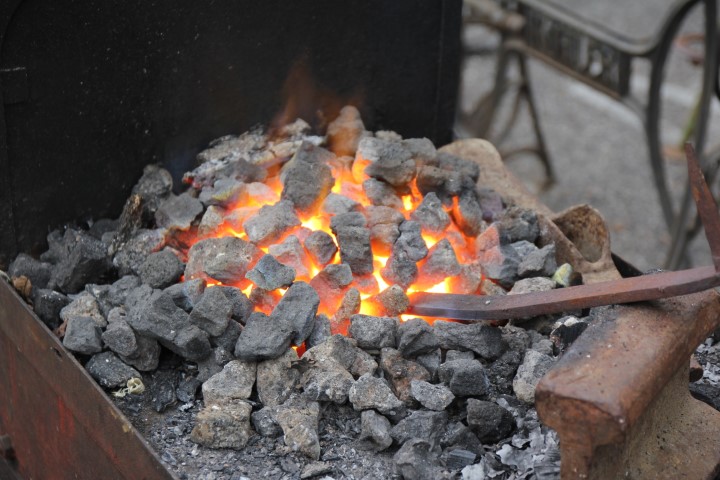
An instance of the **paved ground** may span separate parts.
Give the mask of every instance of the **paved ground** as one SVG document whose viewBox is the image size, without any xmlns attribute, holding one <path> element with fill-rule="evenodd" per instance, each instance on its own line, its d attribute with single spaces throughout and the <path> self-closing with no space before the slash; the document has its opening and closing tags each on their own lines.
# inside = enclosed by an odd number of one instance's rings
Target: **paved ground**
<svg viewBox="0 0 720 480">
<path fill-rule="evenodd" d="M 629 110 L 605 96 L 533 60 L 531 64 L 531 74 L 542 125 L 554 166 L 558 173 L 558 182 L 550 189 L 540 194 L 541 199 L 556 211 L 581 203 L 588 203 L 601 211 L 610 227 L 613 250 L 643 270 L 662 267 L 670 238 L 662 218 L 657 196 L 652 180 L 642 124 Z M 646 35 L 658 26 L 669 2 L 642 0 L 636 2 L 569 0 L 564 3 L 603 24 L 610 25 L 636 38 Z M 672 54 L 662 95 L 667 104 L 663 113 L 663 123 L 668 145 L 678 145 L 684 125 L 699 88 L 699 69 L 691 68 L 679 53 Z M 492 57 L 480 58 L 469 58 L 464 66 L 461 108 L 468 112 L 491 83 L 494 67 Z M 508 162 L 509 167 L 534 189 L 542 181 L 542 168 L 534 157 L 518 157 Z M 525 111 L 506 144 L 515 145 L 527 144 L 533 139 Z M 681 160 L 669 160 L 666 164 L 674 186 L 679 191 L 685 183 L 685 166 Z M 483 29 L 474 28 L 466 30 L 465 39 L 469 45 L 492 45 L 494 37 Z M 648 67 L 640 62 L 634 66 L 632 85 L 634 92 L 642 93 L 648 84 Z M 691 244 L 690 255 L 694 264 L 710 264 L 708 250 L 702 237 Z M 685 24 L 684 31 L 697 30 L 703 17 L 698 12 Z M 717 133 L 720 120 L 716 103 L 711 138 L 720 139 Z"/>
</svg>

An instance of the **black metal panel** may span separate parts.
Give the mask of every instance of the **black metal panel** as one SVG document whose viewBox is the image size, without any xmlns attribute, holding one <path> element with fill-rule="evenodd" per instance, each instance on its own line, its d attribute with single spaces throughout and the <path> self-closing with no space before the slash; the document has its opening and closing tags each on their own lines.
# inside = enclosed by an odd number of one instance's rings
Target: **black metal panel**
<svg viewBox="0 0 720 480">
<path fill-rule="evenodd" d="M 213 138 L 270 122 L 286 101 L 282 90 L 291 70 L 300 63 L 311 73 L 316 90 L 357 102 L 369 127 L 392 129 L 406 136 L 426 136 L 441 144 L 450 141 L 457 87 L 461 1 L 457 0 L 357 0 L 342 2 L 327 0 L 264 1 L 120 0 L 28 0 L 0 5 L 0 22 L 10 21 L 0 33 L 0 68 L 13 74 L 0 76 L 0 82 L 26 82 L 22 85 L 0 85 L 0 92 L 14 92 L 3 104 L 5 132 L 0 131 L 0 232 L 0 265 L 18 250 L 28 251 L 43 242 L 47 229 L 74 219 L 118 214 L 125 197 L 147 163 L 162 162 L 177 175 L 191 166 L 198 150 Z"/>
</svg>

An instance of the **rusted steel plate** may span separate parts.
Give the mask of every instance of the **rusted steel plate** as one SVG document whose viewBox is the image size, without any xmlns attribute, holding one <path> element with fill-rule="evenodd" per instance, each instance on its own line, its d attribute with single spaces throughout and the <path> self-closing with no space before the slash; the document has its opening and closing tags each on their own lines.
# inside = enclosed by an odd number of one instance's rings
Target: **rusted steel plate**
<svg viewBox="0 0 720 480">
<path fill-rule="evenodd" d="M 720 325 L 720 295 L 714 290 L 641 305 L 607 307 L 586 330 L 541 381 L 536 389 L 536 406 L 541 420 L 558 432 L 562 451 L 562 479 L 607 478 L 626 478 L 681 479 L 710 479 L 720 463 L 720 413 L 692 398 L 687 389 L 689 359 L 696 346 Z M 678 386 L 670 383 L 677 376 Z"/>
<path fill-rule="evenodd" d="M 522 319 L 544 314 L 556 313 L 612 304 L 620 304 L 651 300 L 693 293 L 720 285 L 720 276 L 716 272 L 714 267 L 700 267 L 676 272 L 663 272 L 649 275 L 552 290 L 544 292 L 536 292 L 519 295 L 487 296 L 417 292 L 409 295 L 410 303 L 408 313 L 416 315 L 440 317 L 470 321 L 493 319 Z"/>
<path fill-rule="evenodd" d="M 123 415 L 110 401 L 74 357 L 63 349 L 61 344 L 5 282 L 0 282 L 0 434 L 10 435 L 20 477 L 28 479 L 121 479 L 170 480 L 176 478 L 161 463 L 156 455 Z"/>
</svg>

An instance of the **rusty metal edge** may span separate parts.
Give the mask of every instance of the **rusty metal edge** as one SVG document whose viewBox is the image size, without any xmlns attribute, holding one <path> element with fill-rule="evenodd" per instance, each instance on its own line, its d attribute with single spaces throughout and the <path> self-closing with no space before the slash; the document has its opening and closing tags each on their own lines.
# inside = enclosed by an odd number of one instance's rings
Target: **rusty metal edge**
<svg viewBox="0 0 720 480">
<path fill-rule="evenodd" d="M 160 480 L 177 480 L 176 476 L 164 467 L 157 454 L 72 355 L 63 346 L 8 284 L 0 281 L 0 393 L 0 432 L 10 435 L 18 466 L 18 475 L 24 478 L 106 478 Z"/>
</svg>

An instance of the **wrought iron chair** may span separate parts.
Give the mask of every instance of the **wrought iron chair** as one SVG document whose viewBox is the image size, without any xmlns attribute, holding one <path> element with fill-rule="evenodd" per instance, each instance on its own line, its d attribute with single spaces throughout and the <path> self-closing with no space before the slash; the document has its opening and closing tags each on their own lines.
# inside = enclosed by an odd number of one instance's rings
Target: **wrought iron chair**
<svg viewBox="0 0 720 480">
<path fill-rule="evenodd" d="M 506 92 L 509 62 L 514 59 L 518 62 L 520 81 L 514 109 L 507 126 L 513 121 L 521 100 L 526 99 L 536 138 L 536 146 L 522 149 L 537 154 L 544 165 L 548 181 L 553 182 L 554 173 L 546 148 L 528 75 L 527 58 L 532 57 L 609 96 L 635 112 L 643 122 L 653 177 L 664 219 L 673 237 L 665 266 L 673 269 L 683 260 L 687 243 L 697 228 L 698 222 L 694 222 L 687 228 L 692 204 L 689 185 L 677 207 L 673 204 L 664 164 L 660 134 L 661 90 L 665 68 L 671 47 L 683 21 L 696 5 L 702 4 L 704 13 L 704 51 L 702 81 L 692 140 L 698 152 L 704 152 L 711 100 L 716 88 L 718 63 L 717 8 L 716 0 L 675 0 L 657 31 L 651 37 L 642 40 L 632 39 L 611 30 L 605 26 L 580 17 L 564 5 L 553 0 L 465 0 L 471 19 L 497 30 L 501 38 L 497 59 L 494 87 L 477 105 L 474 110 L 460 119 L 476 136 L 486 136 L 495 119 L 501 99 Z M 631 95 L 630 88 L 633 59 L 647 59 L 651 66 L 649 85 L 644 99 Z M 706 153 L 699 158 L 709 180 L 717 174 L 719 156 Z"/>
</svg>

